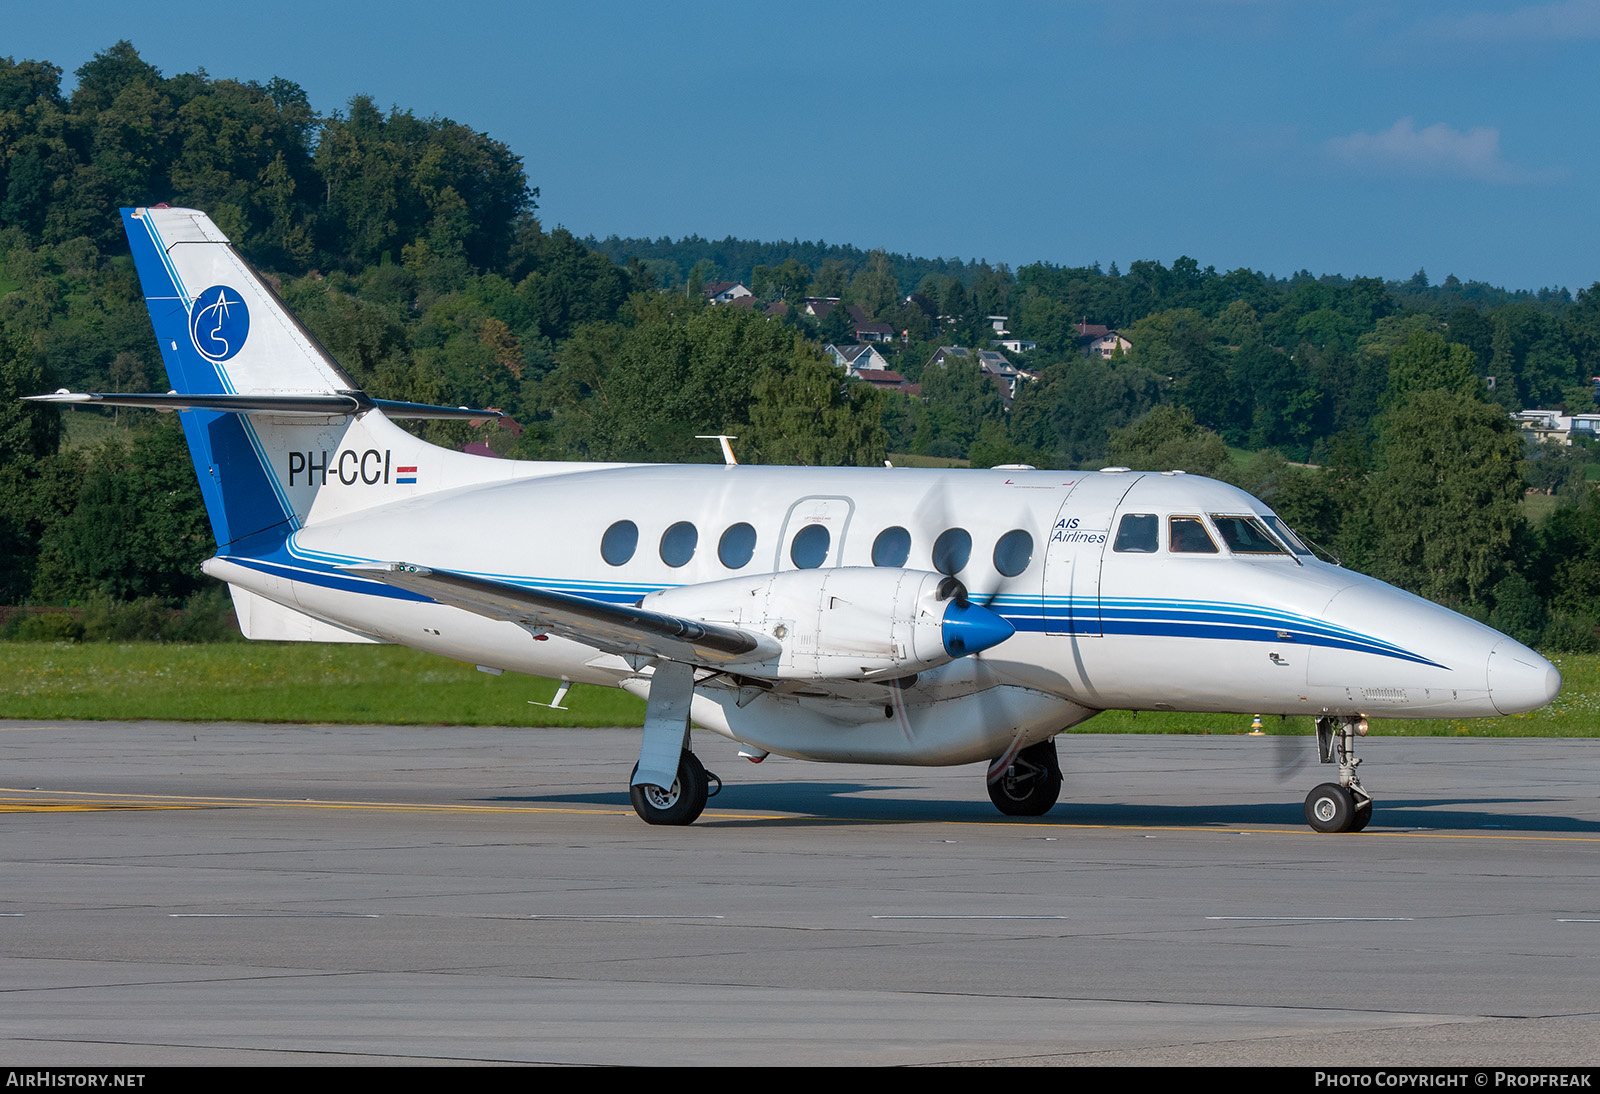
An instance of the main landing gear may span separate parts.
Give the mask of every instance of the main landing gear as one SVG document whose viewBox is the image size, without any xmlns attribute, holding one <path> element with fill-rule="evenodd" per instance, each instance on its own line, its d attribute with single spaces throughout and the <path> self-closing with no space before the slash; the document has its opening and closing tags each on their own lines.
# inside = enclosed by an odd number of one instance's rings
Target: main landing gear
<svg viewBox="0 0 1600 1094">
<path fill-rule="evenodd" d="M 1012 816 L 1041 816 L 1057 803 L 1063 779 L 1054 738 L 1021 750 L 1011 762 L 998 770 L 991 770 L 988 781 L 988 791 L 993 803 L 1002 813 Z"/>
<path fill-rule="evenodd" d="M 638 816 L 649 824 L 682 826 L 691 824 L 700 816 L 709 798 L 721 789 L 721 779 L 706 769 L 693 752 L 684 749 L 681 754 L 677 775 L 669 789 L 646 783 L 632 784 L 630 788 L 631 803 Z"/>
<path fill-rule="evenodd" d="M 640 818 L 653 825 L 689 825 L 700 816 L 709 797 L 721 789 L 720 779 L 708 772 L 689 748 L 689 714 L 693 696 L 694 670 L 689 664 L 662 660 L 654 669 L 647 703 L 639 758 L 630 777 L 630 801 Z"/>
<path fill-rule="evenodd" d="M 1338 782 L 1323 783 L 1311 791 L 1305 801 L 1305 816 L 1308 824 L 1318 832 L 1358 832 L 1366 828 L 1372 817 L 1373 798 L 1361 785 L 1356 769 L 1361 761 L 1353 755 L 1356 734 L 1366 734 L 1367 720 L 1360 716 L 1318 717 L 1315 722 L 1320 762 L 1339 764 Z"/>
</svg>

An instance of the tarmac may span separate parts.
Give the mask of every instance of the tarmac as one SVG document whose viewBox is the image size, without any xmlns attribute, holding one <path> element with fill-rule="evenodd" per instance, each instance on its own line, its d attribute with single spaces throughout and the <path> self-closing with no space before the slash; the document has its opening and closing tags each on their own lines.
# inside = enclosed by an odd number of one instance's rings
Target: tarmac
<svg viewBox="0 0 1600 1094">
<path fill-rule="evenodd" d="M 650 828 L 628 807 L 626 781 L 638 748 L 638 730 L 0 721 L 0 1060 L 13 1067 L 228 1064 L 887 1065 L 1172 1064 L 1594 1066 L 1600 1045 L 1600 740 L 1366 738 L 1361 776 L 1378 801 L 1366 833 L 1321 836 L 1304 825 L 1302 798 L 1328 775 L 1308 738 L 1063 735 L 1063 801 L 1043 819 L 1005 819 L 986 800 L 982 766 L 919 769 L 740 760 L 733 744 L 697 731 L 694 748 L 726 785 L 692 828 Z"/>
</svg>

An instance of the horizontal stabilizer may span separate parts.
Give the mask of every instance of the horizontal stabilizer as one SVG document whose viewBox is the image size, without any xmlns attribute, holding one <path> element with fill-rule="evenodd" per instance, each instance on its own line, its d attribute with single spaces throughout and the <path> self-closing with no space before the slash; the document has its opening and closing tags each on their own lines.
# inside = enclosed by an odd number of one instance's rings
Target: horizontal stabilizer
<svg viewBox="0 0 1600 1094">
<path fill-rule="evenodd" d="M 503 416 L 499 411 L 461 407 L 449 407 L 371 398 L 361 391 L 349 390 L 331 393 L 284 394 L 210 394 L 192 395 L 144 393 L 75 393 L 62 389 L 52 394 L 23 397 L 28 401 L 76 406 L 110 406 L 143 408 L 164 411 L 202 409 L 221 412 L 329 416 L 354 416 L 378 408 L 389 418 L 424 419 L 491 419 Z"/>
<path fill-rule="evenodd" d="M 716 665 L 761 663 L 781 656 L 781 645 L 772 637 L 726 624 L 701 621 L 555 591 L 519 586 L 468 575 L 396 562 L 343 567 L 346 572 L 419 593 L 439 602 L 493 619 L 512 622 L 536 632 L 547 632 L 613 653 L 649 655 L 687 663 Z"/>
</svg>

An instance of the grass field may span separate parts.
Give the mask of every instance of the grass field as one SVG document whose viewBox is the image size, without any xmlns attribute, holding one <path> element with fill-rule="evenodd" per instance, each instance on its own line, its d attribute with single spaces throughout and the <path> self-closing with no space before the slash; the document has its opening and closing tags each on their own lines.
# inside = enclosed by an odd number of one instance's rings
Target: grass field
<svg viewBox="0 0 1600 1094">
<path fill-rule="evenodd" d="M 577 685 L 568 694 L 565 712 L 528 704 L 550 702 L 556 685 L 549 681 L 508 673 L 497 677 L 477 672 L 472 666 L 393 646 L 330 646 L 290 643 L 211 644 L 0 643 L 0 719 L 136 719 L 334 723 L 602 726 L 642 724 L 644 703 L 618 690 Z M 1600 655 L 1568 655 L 1553 659 L 1564 676 L 1563 691 L 1553 705 L 1535 713 L 1497 718 L 1422 721 L 1374 720 L 1372 732 L 1397 735 L 1600 737 Z M 1110 711 L 1081 725 L 1082 732 L 1235 734 L 1249 731 L 1250 716 Z M 1267 717 L 1264 728 L 1271 733 L 1310 734 L 1311 719 Z"/>
<path fill-rule="evenodd" d="M 644 702 L 614 689 L 575 685 L 565 700 L 566 712 L 528 705 L 551 701 L 556 687 L 552 682 L 510 673 L 492 677 L 468 665 L 393 646 L 244 643 L 193 645 L 142 643 L 0 643 L 0 718 L 55 719 L 138 719 L 336 723 L 598 726 L 642 724 Z"/>
</svg>

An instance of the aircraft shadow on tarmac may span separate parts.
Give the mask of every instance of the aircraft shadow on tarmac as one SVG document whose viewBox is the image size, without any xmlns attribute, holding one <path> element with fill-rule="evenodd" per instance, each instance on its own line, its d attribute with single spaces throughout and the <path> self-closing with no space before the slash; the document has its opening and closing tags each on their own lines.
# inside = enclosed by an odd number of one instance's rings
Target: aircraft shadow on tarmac
<svg viewBox="0 0 1600 1094">
<path fill-rule="evenodd" d="M 701 824 L 815 825 L 868 821 L 913 823 L 938 821 L 1199 828 L 1251 826 L 1305 826 L 1303 803 L 1299 798 L 1271 803 L 1174 805 L 1139 803 L 1089 803 L 1064 800 L 1043 817 L 1005 818 L 986 800 L 956 801 L 907 796 L 908 787 L 845 781 L 805 781 L 727 786 L 709 802 Z M 1371 830 L 1485 831 L 1600 834 L 1600 820 L 1498 810 L 1493 807 L 1554 800 L 1534 798 L 1442 798 L 1378 799 Z M 631 809 L 627 793 L 610 791 L 585 794 L 509 796 L 490 799 L 503 804 L 576 804 Z M 801 816 L 768 819 L 720 818 L 716 814 L 747 811 L 793 813 Z"/>
</svg>

